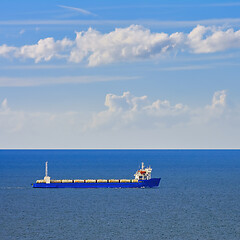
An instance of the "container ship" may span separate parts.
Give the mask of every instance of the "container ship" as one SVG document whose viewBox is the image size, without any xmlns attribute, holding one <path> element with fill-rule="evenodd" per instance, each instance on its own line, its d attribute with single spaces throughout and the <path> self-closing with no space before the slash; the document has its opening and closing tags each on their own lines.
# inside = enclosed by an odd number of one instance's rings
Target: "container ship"
<svg viewBox="0 0 240 240">
<path fill-rule="evenodd" d="M 46 162 L 45 165 L 45 175 L 44 179 L 38 180 L 34 183 L 32 185 L 33 188 L 146 188 L 146 187 L 150 188 L 159 186 L 159 185 L 161 178 L 151 178 L 152 168 L 150 167 L 146 167 L 145 169 L 144 163 L 142 163 L 141 168 L 134 174 L 135 178 L 133 179 L 77 179 L 71 180 L 73 179 L 51 180 L 51 179 L 48 175 L 48 162 Z"/>
</svg>

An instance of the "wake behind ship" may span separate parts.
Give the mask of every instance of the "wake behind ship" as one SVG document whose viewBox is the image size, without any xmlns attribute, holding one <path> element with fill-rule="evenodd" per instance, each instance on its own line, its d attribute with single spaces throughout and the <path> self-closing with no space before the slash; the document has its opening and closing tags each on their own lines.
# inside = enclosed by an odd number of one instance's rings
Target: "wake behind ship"
<svg viewBox="0 0 240 240">
<path fill-rule="evenodd" d="M 45 175 L 44 179 L 38 180 L 37 179 L 36 183 L 32 184 L 33 188 L 135 188 L 156 187 L 159 185 L 161 178 L 151 178 L 151 176 L 152 168 L 150 167 L 145 168 L 143 162 L 141 168 L 142 169 L 136 170 L 138 171 L 134 174 L 135 178 L 133 179 L 78 179 L 70 180 L 72 179 L 52 180 L 48 175 L 48 162 L 46 162 L 45 165 Z"/>
</svg>

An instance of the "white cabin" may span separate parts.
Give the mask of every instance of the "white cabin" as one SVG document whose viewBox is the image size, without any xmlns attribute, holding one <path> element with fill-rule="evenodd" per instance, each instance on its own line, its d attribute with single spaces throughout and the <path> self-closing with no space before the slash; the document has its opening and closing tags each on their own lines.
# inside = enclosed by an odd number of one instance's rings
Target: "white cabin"
<svg viewBox="0 0 240 240">
<path fill-rule="evenodd" d="M 134 174 L 135 178 L 135 179 L 140 180 L 147 180 L 151 179 L 151 175 L 152 169 L 150 166 L 146 168 L 145 169 L 144 164 L 142 161 L 142 166 L 140 170 L 139 170 Z"/>
</svg>

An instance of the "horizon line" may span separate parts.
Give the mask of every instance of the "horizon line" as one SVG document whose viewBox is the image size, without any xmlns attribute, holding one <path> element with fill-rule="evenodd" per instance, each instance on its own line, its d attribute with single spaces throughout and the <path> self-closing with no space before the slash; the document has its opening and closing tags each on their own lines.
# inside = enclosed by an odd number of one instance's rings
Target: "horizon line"
<svg viewBox="0 0 240 240">
<path fill-rule="evenodd" d="M 240 148 L 0 148 L 0 150 L 240 150 Z"/>
</svg>

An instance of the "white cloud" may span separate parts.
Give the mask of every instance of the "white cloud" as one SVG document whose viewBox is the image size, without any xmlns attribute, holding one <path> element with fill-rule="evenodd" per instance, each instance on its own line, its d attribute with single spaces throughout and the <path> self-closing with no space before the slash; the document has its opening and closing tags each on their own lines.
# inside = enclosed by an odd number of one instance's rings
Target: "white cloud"
<svg viewBox="0 0 240 240">
<path fill-rule="evenodd" d="M 220 108 L 224 108 L 226 104 L 226 90 L 221 90 L 223 91 L 219 91 L 215 92 L 212 100 L 212 104 L 208 107 L 213 109 Z"/>
<path fill-rule="evenodd" d="M 96 128 L 104 126 L 115 128 L 120 128 L 124 126 L 132 126 L 136 127 L 144 125 L 148 128 L 151 126 L 155 126 L 160 123 L 167 123 L 172 117 L 177 118 L 184 113 L 187 113 L 188 107 L 180 103 L 175 105 L 171 105 L 169 101 L 165 100 L 158 100 L 152 103 L 147 99 L 147 96 L 136 97 L 128 92 L 124 92 L 123 95 L 107 94 L 105 100 L 105 105 L 108 109 L 104 111 L 98 113 L 94 115 L 91 122 L 84 127 L 87 129 L 92 128 Z"/>
<path fill-rule="evenodd" d="M 19 33 L 21 35 L 25 33 L 25 29 L 21 29 Z"/>
<path fill-rule="evenodd" d="M 226 90 L 221 90 L 223 91 L 218 91 L 214 93 L 212 100 L 212 104 L 206 106 L 206 116 L 212 118 L 217 118 L 223 114 L 226 108 L 226 99 L 227 95 L 226 94 Z"/>
<path fill-rule="evenodd" d="M 78 32 L 76 39 L 76 47 L 72 49 L 70 57 L 70 61 L 79 62 L 87 56 L 89 66 L 96 66 L 101 64 L 105 64 L 117 61 L 130 61 L 136 59 L 147 59 L 152 57 L 156 55 L 160 55 L 165 53 L 170 50 L 172 50 L 176 47 L 182 44 L 184 36 L 183 33 L 174 33 L 171 35 L 164 33 L 151 33 L 150 30 L 137 25 L 132 25 L 127 28 L 118 28 L 111 32 L 106 34 L 102 34 L 99 32 L 90 28 L 87 32 Z"/>
<path fill-rule="evenodd" d="M 213 96 L 212 101 L 213 102 L 209 105 L 204 106 L 206 107 L 196 109 L 192 109 L 190 124 L 194 125 L 197 124 L 204 124 L 210 121 L 216 122 L 216 120 L 219 120 L 226 112 L 226 116 L 230 113 L 226 111 L 228 110 L 226 107 L 226 99 L 227 95 L 226 94 L 226 90 L 222 90 L 220 91 L 216 91 Z"/>
<path fill-rule="evenodd" d="M 220 30 L 222 29 L 217 29 L 213 27 L 206 27 L 198 25 L 198 26 L 191 31 L 188 35 L 188 44 L 190 48 L 191 49 L 192 49 L 194 53 L 211 53 L 216 52 L 223 51 L 227 49 L 240 48 L 240 30 L 239 30 L 235 32 L 234 31 L 233 29 L 229 29 L 225 31 Z"/>
<path fill-rule="evenodd" d="M 152 115 L 156 115 L 163 116 L 170 115 L 174 116 L 183 111 L 185 111 L 189 108 L 188 107 L 183 105 L 184 104 L 179 103 L 175 105 L 171 106 L 170 102 L 167 100 L 158 100 L 154 102 L 151 105 L 146 107 L 145 109 L 147 109 L 149 113 L 154 114 Z"/>
<path fill-rule="evenodd" d="M 161 100 L 151 101 L 145 96 L 135 97 L 129 91 L 119 95 L 113 94 L 106 95 L 105 104 L 106 110 L 94 114 L 92 119 L 88 112 L 83 113 L 70 111 L 58 113 L 50 112 L 28 112 L 21 110 L 14 110 L 9 108 L 7 99 L 0 100 L 0 139 L 1 147 L 11 147 L 15 148 L 24 147 L 40 147 L 47 148 L 51 147 L 74 148 L 102 148 L 116 147 L 129 148 L 130 147 L 141 148 L 179 148 L 183 147 L 188 148 L 210 147 L 214 148 L 219 147 L 239 147 L 239 130 L 240 108 L 230 108 L 226 103 L 226 91 L 222 90 L 214 93 L 211 103 L 196 108 L 192 108 L 184 104 L 178 103 L 171 104 L 169 100 Z"/>
<path fill-rule="evenodd" d="M 8 108 L 7 99 L 6 98 L 2 101 L 0 111 L 4 112 L 3 111 L 5 112 L 6 111 L 10 108 Z"/>
<path fill-rule="evenodd" d="M 0 56 L 4 57 L 8 57 L 13 53 L 17 51 L 17 48 L 15 47 L 8 46 L 5 44 L 4 44 L 0 46 Z"/>
<path fill-rule="evenodd" d="M 18 57 L 26 58 L 30 58 L 34 59 L 36 63 L 37 63 L 44 60 L 44 61 L 48 61 L 52 59 L 53 57 L 58 58 L 63 58 L 64 56 L 64 51 L 69 47 L 73 45 L 73 42 L 66 38 L 62 40 L 58 40 L 56 41 L 52 38 L 46 38 L 44 39 L 40 39 L 37 44 L 33 45 L 26 45 L 21 47 L 15 52 L 15 56 Z"/>
<path fill-rule="evenodd" d="M 211 53 L 223 51 L 230 49 L 240 49 L 240 30 L 236 31 L 232 29 L 223 30 L 216 27 L 206 27 L 199 25 L 193 29 L 190 33 L 176 32 L 171 34 L 161 33 L 153 33 L 150 30 L 138 25 L 132 25 L 126 28 L 117 28 L 113 31 L 108 33 L 102 33 L 91 28 L 86 31 L 76 32 L 76 38 L 73 40 L 66 38 L 56 41 L 51 37 L 39 40 L 37 44 L 31 45 L 27 45 L 20 47 L 12 47 L 5 45 L 0 46 L 0 56 L 5 57 L 27 58 L 34 59 L 36 63 L 40 61 L 48 61 L 54 58 L 64 58 L 72 62 L 78 63 L 87 61 L 89 66 L 97 66 L 102 64 L 106 64 L 125 61 L 126 62 L 156 58 L 160 56 L 164 56 L 169 53 L 183 51 L 196 54 L 203 53 Z"/>
<path fill-rule="evenodd" d="M 147 96 L 137 97 L 130 94 L 130 92 L 125 92 L 120 96 L 113 94 L 106 94 L 105 105 L 108 109 L 104 111 L 94 114 L 91 122 L 85 125 L 85 129 L 105 128 L 120 129 L 130 126 L 136 128 L 152 128 L 162 126 L 169 127 L 179 125 L 196 125 L 206 123 L 214 119 L 214 121 L 222 116 L 226 107 L 226 91 L 222 90 L 214 93 L 211 105 L 204 106 L 199 108 L 193 109 L 186 105 L 179 103 L 173 105 L 167 100 L 161 100 L 159 99 L 151 103 L 147 98 Z"/>
<path fill-rule="evenodd" d="M 21 129 L 22 125 L 22 121 L 24 117 L 22 112 L 14 112 L 8 107 L 7 98 L 6 98 L 2 101 L 0 111 L 0 133 L 3 132 L 9 132 L 7 133 L 15 132 Z"/>
<path fill-rule="evenodd" d="M 92 118 L 84 119 L 82 115 L 78 112 L 74 112 L 70 111 L 62 113 L 34 112 L 28 112 L 12 110 L 8 107 L 8 103 L 6 98 L 0 103 L 0 131 L 10 132 L 23 131 L 27 131 L 29 128 L 33 131 L 41 131 L 45 129 L 66 129 L 66 125 L 73 130 L 84 131 L 100 129 L 106 129 L 125 130 L 129 128 L 142 129 L 146 129 L 171 128 L 175 126 L 195 126 L 204 124 L 221 119 L 225 113 L 228 114 L 226 104 L 226 90 L 214 92 L 212 104 L 193 109 L 186 105 L 181 103 L 171 104 L 169 100 L 161 100 L 151 101 L 145 96 L 136 97 L 129 92 L 125 92 L 121 95 L 107 94 L 105 98 L 105 102 L 106 110 L 93 114 Z"/>
<path fill-rule="evenodd" d="M 97 15 L 93 13 L 81 8 L 72 7 L 61 5 L 59 5 L 59 7 L 71 10 L 82 13 L 83 14 L 87 15 L 91 15 L 95 16 Z"/>
<path fill-rule="evenodd" d="M 78 126 L 82 126 L 81 122 L 84 117 L 80 113 L 71 111 L 61 113 L 39 112 L 28 112 L 20 110 L 12 110 L 10 107 L 9 109 L 6 97 L 2 102 L 0 106 L 0 133 L 9 134 L 21 133 L 24 134 L 25 132 L 30 133 L 30 135 L 36 134 L 40 134 L 45 133 L 46 135 L 51 131 L 55 132 L 60 131 L 63 129 L 71 131 L 81 131 L 81 128 Z"/>
<path fill-rule="evenodd" d="M 114 94 L 107 94 L 105 100 L 105 106 L 107 106 L 109 112 L 113 112 L 130 111 L 136 111 L 141 105 L 145 105 L 146 103 L 147 96 L 137 97 L 132 96 L 130 93 L 131 92 L 124 92 L 122 96 L 118 96 Z"/>
</svg>

